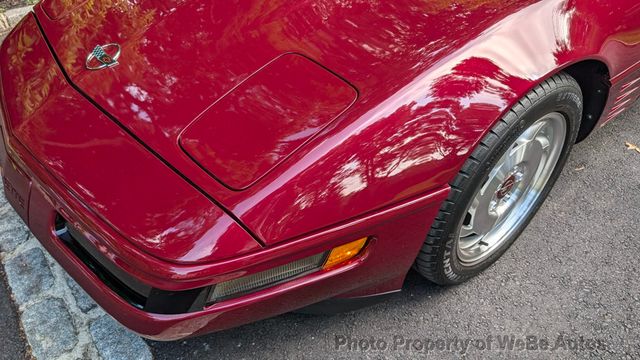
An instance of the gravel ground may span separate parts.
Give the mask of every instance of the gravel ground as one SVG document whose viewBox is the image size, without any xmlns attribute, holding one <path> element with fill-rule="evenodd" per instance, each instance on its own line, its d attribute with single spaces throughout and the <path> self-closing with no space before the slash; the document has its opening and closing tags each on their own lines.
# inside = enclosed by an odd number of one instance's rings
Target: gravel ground
<svg viewBox="0 0 640 360">
<path fill-rule="evenodd" d="M 470 357 L 487 356 L 505 358 L 515 357 L 540 358 L 640 358 L 640 249 L 638 245 L 640 190 L 640 153 L 625 148 L 626 141 L 640 145 L 640 104 L 616 121 L 598 130 L 589 138 L 576 146 L 563 174 L 548 200 L 527 230 L 499 262 L 478 277 L 461 286 L 444 288 L 429 284 L 413 272 L 409 275 L 402 293 L 384 303 L 352 313 L 330 316 L 309 316 L 288 314 L 235 329 L 179 342 L 167 343 L 149 342 L 156 359 L 299 358 L 400 358 L 416 355 L 433 355 L 439 358 L 460 358 L 462 351 L 451 346 L 455 351 L 440 351 L 437 346 L 458 340 L 475 340 L 464 354 Z M 549 340 L 550 346 L 561 345 L 555 350 L 517 350 L 521 338 L 525 349 L 527 336 Z M 496 338 L 504 335 L 513 336 L 515 350 L 498 351 L 499 344 Z M 487 336 L 493 336 L 492 350 L 479 350 L 476 346 L 488 345 Z"/>
</svg>

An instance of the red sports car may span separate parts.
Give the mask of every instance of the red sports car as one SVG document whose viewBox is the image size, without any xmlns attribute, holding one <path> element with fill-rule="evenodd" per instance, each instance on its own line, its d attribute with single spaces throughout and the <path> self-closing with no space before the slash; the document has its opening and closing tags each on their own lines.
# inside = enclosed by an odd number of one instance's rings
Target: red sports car
<svg viewBox="0 0 640 360">
<path fill-rule="evenodd" d="M 349 310 L 399 291 L 410 268 L 437 284 L 459 284 L 487 268 L 507 250 L 533 217 L 561 172 L 573 144 L 627 109 L 640 95 L 640 3 L 636 0 L 432 0 L 294 0 L 195 1 L 173 0 L 44 0 L 8 35 L 0 50 L 3 146 L 1 158 L 5 195 L 47 250 L 108 313 L 132 330 L 148 338 L 170 340 L 224 329 L 298 309 L 310 312 Z"/>
</svg>

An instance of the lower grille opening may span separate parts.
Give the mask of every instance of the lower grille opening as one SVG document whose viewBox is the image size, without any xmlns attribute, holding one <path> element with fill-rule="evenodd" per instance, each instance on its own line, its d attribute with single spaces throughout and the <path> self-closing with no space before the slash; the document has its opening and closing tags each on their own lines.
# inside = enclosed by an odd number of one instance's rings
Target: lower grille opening
<svg viewBox="0 0 640 360">
<path fill-rule="evenodd" d="M 55 232 L 59 239 L 63 241 L 66 246 L 106 285 L 112 290 L 136 308 L 144 309 L 151 288 L 143 285 L 135 286 L 140 290 L 136 291 L 114 275 L 108 270 L 90 253 L 86 249 L 80 242 L 83 238 L 74 228 L 69 226 L 65 220 L 58 214 L 55 224 Z"/>
<path fill-rule="evenodd" d="M 59 213 L 55 220 L 55 232 L 59 239 L 108 287 L 120 297 L 136 308 L 152 313 L 163 314 L 177 314 L 203 310 L 210 287 L 206 287 L 182 291 L 168 291 L 154 288 L 139 282 L 117 267 L 98 252 L 81 233 L 67 222 Z"/>
</svg>

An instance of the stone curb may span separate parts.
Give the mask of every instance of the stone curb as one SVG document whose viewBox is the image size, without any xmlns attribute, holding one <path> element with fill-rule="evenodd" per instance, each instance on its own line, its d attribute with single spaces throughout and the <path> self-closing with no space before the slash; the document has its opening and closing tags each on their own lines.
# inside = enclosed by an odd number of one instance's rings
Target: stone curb
<svg viewBox="0 0 640 360">
<path fill-rule="evenodd" d="M 143 339 L 124 328 L 102 310 L 50 256 L 28 229 L 8 203 L 2 191 L 0 191 L 0 262 L 4 268 L 12 297 L 18 308 L 20 321 L 33 357 L 46 360 L 65 359 L 102 359 L 106 360 L 137 359 L 145 360 L 153 358 L 148 346 Z"/>
<path fill-rule="evenodd" d="M 0 13 L 0 36 L 1 36 L 10 31 L 26 14 L 32 10 L 33 6 L 25 6 L 23 7 L 10 9 Z"/>
</svg>

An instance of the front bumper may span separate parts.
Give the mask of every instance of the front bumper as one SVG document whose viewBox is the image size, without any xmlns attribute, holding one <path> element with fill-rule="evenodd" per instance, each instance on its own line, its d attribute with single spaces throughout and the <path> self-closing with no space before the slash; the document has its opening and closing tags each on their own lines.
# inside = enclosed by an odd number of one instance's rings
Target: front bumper
<svg viewBox="0 0 640 360">
<path fill-rule="evenodd" d="M 294 310 L 334 297 L 357 297 L 389 292 L 399 289 L 421 243 L 422 236 L 427 230 L 429 223 L 437 211 L 439 202 L 446 196 L 447 191 L 441 191 L 374 215 L 365 217 L 343 226 L 257 253 L 206 266 L 180 267 L 137 253 L 126 254 L 127 249 L 110 247 L 101 228 L 103 224 L 88 222 L 87 214 L 80 214 L 71 209 L 76 206 L 56 192 L 55 182 L 42 173 L 40 178 L 29 168 L 20 173 L 20 169 L 9 163 L 3 167 L 5 182 L 11 182 L 12 187 L 30 188 L 28 207 L 28 225 L 36 237 L 56 260 L 102 308 L 129 329 L 145 337 L 157 340 L 173 340 L 234 327 Z M 365 234 L 375 234 L 375 240 L 367 248 L 366 253 L 355 261 L 331 271 L 319 271 L 285 283 L 206 307 L 200 311 L 167 315 L 151 313 L 137 308 L 111 288 L 55 234 L 55 218 L 61 212 L 86 228 L 91 228 L 97 235 L 92 237 L 94 251 L 98 250 L 118 268 L 141 282 L 171 284 L 173 289 L 185 289 L 217 283 L 223 280 L 258 271 L 323 250 L 327 250 L 338 244 Z M 146 263 L 145 269 L 152 267 L 157 271 L 153 274 L 133 269 L 138 263 Z M 19 212 L 19 205 L 11 194 L 7 192 L 7 197 Z M 191 281 L 182 281 L 181 277 L 187 273 Z M 161 278 L 158 274 L 172 275 Z"/>
<path fill-rule="evenodd" d="M 145 337 L 161 340 L 172 340 L 233 327 L 293 310 L 334 297 L 355 297 L 388 292 L 399 288 L 421 245 L 428 228 L 449 189 L 445 188 L 319 232 L 277 245 L 206 263 L 180 263 L 168 261 L 141 250 L 94 211 L 89 204 L 69 190 L 69 180 L 60 177 L 12 134 L 7 121 L 3 123 L 3 138 L 6 142 L 1 151 L 4 187 L 8 199 L 46 249 L 98 304 L 125 326 Z M 83 249 L 99 258 L 111 275 L 124 282 L 139 284 L 166 292 L 187 292 L 241 276 L 258 272 L 299 259 L 327 251 L 334 247 L 362 237 L 374 237 L 365 253 L 352 262 L 328 271 L 317 271 L 284 283 L 187 312 L 172 314 L 158 314 L 142 307 L 132 306 L 132 302 L 108 284 L 97 269 L 85 260 L 56 233 L 56 222 L 62 216 L 84 235 Z M 86 101 L 79 96 L 65 99 L 71 102 Z M 6 116 L 8 103 L 3 93 L 2 101 Z M 58 81 L 56 87 L 70 87 L 65 81 Z M 29 68 L 23 73 L 9 75 L 14 76 L 29 76 Z M 54 77 L 62 76 L 57 73 L 48 73 Z M 91 106 L 87 102 L 76 106 Z M 24 21 L 36 22 L 32 17 Z M 85 189 L 89 195 L 92 189 Z"/>
</svg>

